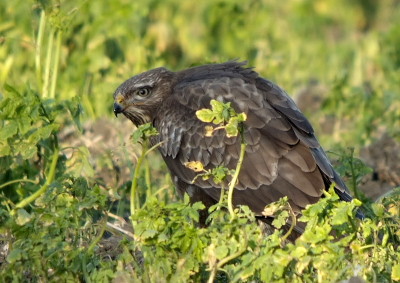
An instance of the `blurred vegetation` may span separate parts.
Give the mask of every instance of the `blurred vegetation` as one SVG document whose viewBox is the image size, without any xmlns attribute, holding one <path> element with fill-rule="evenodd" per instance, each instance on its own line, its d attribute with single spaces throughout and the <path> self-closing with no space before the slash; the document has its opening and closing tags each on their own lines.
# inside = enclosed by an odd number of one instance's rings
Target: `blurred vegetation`
<svg viewBox="0 0 400 283">
<path fill-rule="evenodd" d="M 208 62 L 219 62 L 236 58 L 246 60 L 263 76 L 275 82 L 293 95 L 297 89 L 315 80 L 327 87 L 328 97 L 321 113 L 309 113 L 309 117 L 319 133 L 318 122 L 322 115 L 338 116 L 335 127 L 336 134 L 329 138 L 321 137 L 324 145 L 356 143 L 361 144 L 369 142 L 375 131 L 382 125 L 396 135 L 400 126 L 400 4 L 397 0 L 367 1 L 361 0 L 347 1 L 343 0 L 243 1 L 180 1 L 176 0 L 124 1 L 39 1 L 35 4 L 24 0 L 0 0 L 0 34 L 1 38 L 0 57 L 0 91 L 4 92 L 3 86 L 5 82 L 15 86 L 23 85 L 28 81 L 36 87 L 38 83 L 35 67 L 35 54 L 38 50 L 37 36 L 42 6 L 46 12 L 45 25 L 40 53 L 44 59 L 48 54 L 48 42 L 54 32 L 62 31 L 62 40 L 56 96 L 60 100 L 77 96 L 81 96 L 86 116 L 93 119 L 111 114 L 112 92 L 123 80 L 140 72 L 162 65 L 172 70 L 179 70 L 197 64 Z M 56 33 L 53 40 L 53 60 L 56 47 Z M 50 76 L 55 72 L 51 63 Z"/>
<path fill-rule="evenodd" d="M 152 153 L 147 156 L 139 175 L 134 219 L 139 225 L 135 234 L 137 241 L 121 241 L 118 255 L 107 261 L 94 252 L 113 202 L 119 199 L 118 214 L 122 216 L 131 184 L 127 179 L 121 186 L 105 187 L 96 180 L 86 146 L 73 148 L 74 157 L 69 159 L 59 144 L 59 133 L 71 123 L 77 133 L 82 131 L 81 119 L 94 120 L 112 115 L 112 92 L 122 81 L 140 72 L 162 65 L 176 71 L 203 63 L 220 62 L 237 58 L 248 61 L 262 76 L 275 82 L 306 105 L 304 111 L 314 126 L 319 139 L 325 148 L 343 149 L 350 145 L 356 148 L 341 158 L 340 174 L 351 176 L 354 190 L 368 170 L 355 156 L 359 148 L 385 133 L 398 139 L 400 131 L 400 2 L 396 0 L 345 0 L 227 1 L 130 0 L 102 1 L 0 0 L 0 224 L 1 241 L 8 244 L 7 263 L 1 264 L 0 271 L 5 281 L 81 280 L 106 282 L 116 277 L 121 280 L 157 281 L 161 278 L 171 281 L 206 281 L 212 271 L 219 282 L 253 280 L 289 282 L 338 281 L 357 275 L 369 281 L 379 282 L 400 280 L 399 254 L 396 249 L 399 242 L 399 191 L 395 191 L 376 204 L 362 198 L 367 215 L 372 219 L 363 222 L 353 219 L 351 210 L 357 203 L 337 203 L 333 193 L 305 212 L 304 219 L 309 221 L 307 232 L 296 244 L 284 246 L 281 241 L 283 232 L 278 230 L 271 236 L 262 238 L 251 212 L 242 207 L 235 222 L 227 222 L 227 215 L 216 207 L 210 227 L 198 229 L 192 220 L 197 220 L 200 204 L 170 203 L 173 198 L 170 182 L 163 164 L 161 172 L 155 172 Z M 96 165 L 113 164 L 106 153 Z M 133 175 L 135 161 L 126 159 L 126 163 Z M 319 99 L 307 100 L 316 87 Z M 333 241 L 330 232 L 342 237 L 340 241 Z M 377 235 L 384 236 L 379 244 Z"/>
</svg>

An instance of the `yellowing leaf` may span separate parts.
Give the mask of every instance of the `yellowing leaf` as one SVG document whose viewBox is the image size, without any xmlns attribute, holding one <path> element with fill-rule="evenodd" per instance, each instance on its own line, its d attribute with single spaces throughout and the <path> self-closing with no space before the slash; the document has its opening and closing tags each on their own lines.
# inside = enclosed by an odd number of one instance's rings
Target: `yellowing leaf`
<svg viewBox="0 0 400 283">
<path fill-rule="evenodd" d="M 184 165 L 188 168 L 195 172 L 202 172 L 204 168 L 203 167 L 203 166 L 200 161 L 192 161 L 188 162 L 185 162 Z"/>
<path fill-rule="evenodd" d="M 263 215 L 267 217 L 269 216 L 273 216 L 277 210 L 278 208 L 278 206 L 274 204 L 270 204 L 272 205 L 269 205 L 265 207 L 263 212 L 262 213 Z"/>
<path fill-rule="evenodd" d="M 239 114 L 238 113 L 237 117 L 240 122 L 243 122 L 247 120 L 247 116 L 244 112 Z"/>
<path fill-rule="evenodd" d="M 205 134 L 203 134 L 207 137 L 211 137 L 213 133 L 214 129 L 212 126 L 205 126 Z"/>
<path fill-rule="evenodd" d="M 204 122 L 210 122 L 215 118 L 215 114 L 209 109 L 204 109 L 196 111 L 196 115 L 198 119 Z"/>
<path fill-rule="evenodd" d="M 238 134 L 238 132 L 237 123 L 231 123 L 231 122 L 227 124 L 225 128 L 227 137 L 229 138 L 235 136 L 239 135 Z"/>
<path fill-rule="evenodd" d="M 28 213 L 25 209 L 21 208 L 22 209 L 18 209 L 17 214 L 16 223 L 21 226 L 25 225 L 27 223 L 32 219 L 32 215 Z"/>
<path fill-rule="evenodd" d="M 304 270 L 309 264 L 311 260 L 311 257 L 309 256 L 305 256 L 303 257 L 297 262 L 295 266 L 296 270 L 299 274 L 302 274 Z"/>
<path fill-rule="evenodd" d="M 212 107 L 212 111 L 215 112 L 222 112 L 222 111 L 224 108 L 224 104 L 215 100 L 211 100 L 210 103 Z M 228 108 L 230 106 L 230 102 L 229 101 L 226 105 L 227 105 Z"/>
</svg>

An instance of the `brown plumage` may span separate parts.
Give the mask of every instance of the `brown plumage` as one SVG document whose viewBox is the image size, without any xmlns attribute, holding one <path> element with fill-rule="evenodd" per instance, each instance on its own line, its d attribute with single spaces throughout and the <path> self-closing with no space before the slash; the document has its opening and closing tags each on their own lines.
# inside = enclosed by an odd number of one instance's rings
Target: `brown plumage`
<svg viewBox="0 0 400 283">
<path fill-rule="evenodd" d="M 244 124 L 244 137 L 247 145 L 238 183 L 233 194 L 233 204 L 247 205 L 259 216 L 266 205 L 287 195 L 291 205 L 297 215 L 307 204 L 316 203 L 324 191 L 333 181 L 341 199 L 347 201 L 352 200 L 347 187 L 333 168 L 313 133 L 313 128 L 286 92 L 275 84 L 261 77 L 250 68 L 244 68 L 245 62 L 230 61 L 225 63 L 199 66 L 178 72 L 171 72 L 164 68 L 153 69 L 133 77 L 121 84 L 114 93 L 114 114 L 122 113 L 136 125 L 151 122 L 160 134 L 151 140 L 152 145 L 164 140 L 159 150 L 168 167 L 173 181 L 180 196 L 187 192 L 193 201 L 202 201 L 207 207 L 215 203 L 220 199 L 220 185 L 215 184 L 212 179 L 204 180 L 198 178 L 191 184 L 197 174 L 183 164 L 189 161 L 200 161 L 207 170 L 222 164 L 231 169 L 235 169 L 240 153 L 240 137 L 226 137 L 224 129 L 216 131 L 212 137 L 204 137 L 204 129 L 207 124 L 200 121 L 195 114 L 197 110 L 210 107 L 210 101 L 214 99 L 225 103 L 229 101 L 237 113 L 245 112 L 248 117 Z"/>
</svg>

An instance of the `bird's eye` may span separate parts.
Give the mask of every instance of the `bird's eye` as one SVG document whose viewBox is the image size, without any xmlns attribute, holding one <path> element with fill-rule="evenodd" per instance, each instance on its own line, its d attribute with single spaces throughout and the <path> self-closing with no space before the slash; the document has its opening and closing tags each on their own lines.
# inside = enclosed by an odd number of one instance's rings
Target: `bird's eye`
<svg viewBox="0 0 400 283">
<path fill-rule="evenodd" d="M 149 90 L 145 88 L 141 88 L 143 89 L 139 89 L 137 92 L 138 95 L 141 96 L 147 96 L 149 94 Z"/>
</svg>

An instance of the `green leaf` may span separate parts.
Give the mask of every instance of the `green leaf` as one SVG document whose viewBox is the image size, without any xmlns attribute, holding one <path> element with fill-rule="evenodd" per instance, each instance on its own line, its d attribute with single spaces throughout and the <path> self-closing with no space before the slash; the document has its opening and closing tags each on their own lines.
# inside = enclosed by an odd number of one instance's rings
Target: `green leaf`
<svg viewBox="0 0 400 283">
<path fill-rule="evenodd" d="M 36 144 L 32 143 L 23 142 L 18 145 L 17 150 L 21 155 L 24 160 L 33 157 L 33 156 L 37 151 L 37 149 Z"/>
<path fill-rule="evenodd" d="M 6 83 L 4 85 L 4 89 L 7 91 L 16 95 L 19 97 L 21 97 L 21 94 L 14 88 L 10 85 Z"/>
<path fill-rule="evenodd" d="M 224 103 L 219 102 L 216 100 L 212 100 L 211 99 L 210 104 L 212 108 L 212 112 L 217 113 L 219 113 L 223 111 L 224 107 Z M 225 108 L 230 107 L 230 103 L 229 101 L 226 105 L 225 103 Z"/>
<path fill-rule="evenodd" d="M 214 182 L 217 184 L 221 183 L 226 177 L 227 175 L 231 175 L 229 169 L 224 167 L 223 163 L 222 165 L 219 166 L 213 169 L 212 172 Z"/>
<path fill-rule="evenodd" d="M 184 195 L 184 202 L 185 204 L 189 204 L 190 202 L 190 198 L 188 194 L 186 192 Z"/>
<path fill-rule="evenodd" d="M 56 199 L 56 206 L 65 207 L 70 207 L 75 200 L 75 198 L 69 194 L 65 193 L 61 193 L 63 194 L 59 194 Z"/>
<path fill-rule="evenodd" d="M 81 117 L 82 115 L 83 117 L 83 109 L 80 103 L 80 98 L 79 96 L 75 96 L 70 100 L 68 100 L 64 102 L 71 115 L 76 126 L 79 132 L 82 132 Z"/>
<path fill-rule="evenodd" d="M 0 157 L 2 157 L 10 154 L 10 146 L 6 144 L 0 144 Z"/>
<path fill-rule="evenodd" d="M 395 265 L 392 268 L 391 276 L 392 280 L 398 281 L 399 279 L 400 281 L 400 265 L 399 263 Z"/>
<path fill-rule="evenodd" d="M 288 211 L 283 211 L 276 216 L 275 217 L 272 223 L 275 227 L 279 229 L 284 225 L 286 224 L 286 221 L 289 215 Z"/>
<path fill-rule="evenodd" d="M 10 137 L 16 134 L 18 130 L 18 125 L 17 121 L 13 120 L 11 120 L 2 128 L 1 129 L 0 136 L 0 140 L 6 140 Z"/>
<path fill-rule="evenodd" d="M 44 126 L 40 128 L 37 129 L 34 133 L 29 136 L 28 141 L 31 143 L 35 143 L 35 144 L 41 139 L 47 139 L 53 131 L 55 131 L 58 129 L 59 125 L 55 124 L 49 124 L 51 125 Z"/>
<path fill-rule="evenodd" d="M 92 166 L 89 161 L 90 153 L 87 147 L 85 146 L 81 146 L 78 148 L 81 153 L 82 153 L 81 158 L 81 162 L 83 163 L 83 167 L 85 172 L 88 177 L 93 177 L 94 175 L 94 171 Z"/>
<path fill-rule="evenodd" d="M 9 263 L 13 263 L 17 261 L 21 260 L 22 256 L 22 250 L 17 248 L 15 248 L 8 254 L 7 259 L 7 260 Z"/>
<path fill-rule="evenodd" d="M 147 123 L 143 125 L 141 125 L 139 126 L 136 131 L 132 134 L 130 138 L 132 142 L 133 143 L 137 143 L 140 139 L 145 141 L 146 140 L 150 137 L 153 136 L 158 135 L 158 134 L 157 130 L 153 127 L 152 128 L 151 123 Z"/>
<path fill-rule="evenodd" d="M 348 223 L 349 219 L 349 213 L 351 216 L 351 206 L 346 204 L 345 206 L 342 206 L 333 210 L 333 215 L 331 223 L 333 225 L 340 225 L 346 223 Z"/>
<path fill-rule="evenodd" d="M 27 117 L 22 116 L 18 120 L 17 119 L 18 123 L 19 130 L 22 135 L 26 133 L 31 127 L 31 119 Z"/>
<path fill-rule="evenodd" d="M 20 100 L 15 98 L 16 99 L 11 100 L 10 98 L 6 98 L 1 101 L 0 102 L 0 119 L 5 119 L 13 117 L 16 113 L 16 109 L 19 105 L 21 101 Z"/>
<path fill-rule="evenodd" d="M 228 255 L 229 250 L 227 246 L 223 245 L 216 247 L 215 252 L 217 259 L 220 260 L 224 258 Z"/>
<path fill-rule="evenodd" d="M 227 137 L 231 137 L 239 135 L 238 134 L 238 123 L 237 119 L 233 118 L 231 118 L 229 122 L 225 127 Z"/>
<path fill-rule="evenodd" d="M 196 111 L 196 115 L 198 119 L 204 122 L 211 122 L 215 119 L 216 115 L 214 114 L 212 110 L 208 109 L 204 109 Z"/>
<path fill-rule="evenodd" d="M 160 234 L 157 238 L 158 243 L 167 242 L 169 239 L 165 233 L 161 233 L 163 234 Z"/>
<path fill-rule="evenodd" d="M 247 116 L 244 112 L 239 114 L 238 113 L 237 118 L 239 122 L 243 122 L 247 120 Z"/>
<path fill-rule="evenodd" d="M 144 239 L 153 238 L 158 232 L 155 230 L 150 229 L 146 229 L 141 235 L 141 238 Z"/>
<path fill-rule="evenodd" d="M 21 226 L 25 225 L 27 223 L 32 219 L 32 215 L 28 213 L 25 209 L 21 208 L 17 210 L 17 212 L 16 223 Z"/>
<path fill-rule="evenodd" d="M 54 223 L 54 217 L 52 214 L 48 213 L 45 213 L 47 214 L 43 214 L 39 219 L 42 224 L 46 227 L 50 226 L 51 225 Z"/>
<path fill-rule="evenodd" d="M 205 205 L 201 202 L 200 201 L 195 203 L 192 205 L 192 208 L 195 210 L 200 210 L 205 209 Z"/>
<path fill-rule="evenodd" d="M 373 203 L 372 202 L 371 207 L 373 211 L 376 216 L 381 217 L 383 216 L 384 210 L 382 205 L 377 203 Z"/>
</svg>

